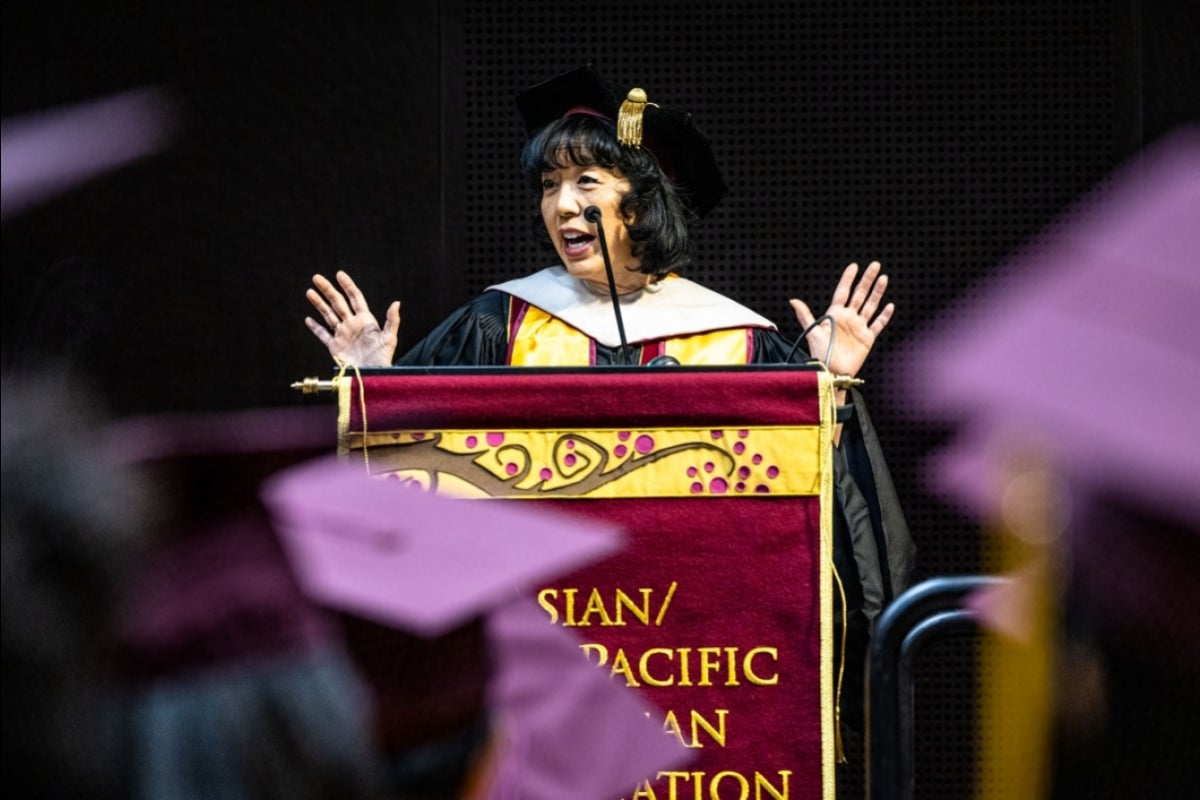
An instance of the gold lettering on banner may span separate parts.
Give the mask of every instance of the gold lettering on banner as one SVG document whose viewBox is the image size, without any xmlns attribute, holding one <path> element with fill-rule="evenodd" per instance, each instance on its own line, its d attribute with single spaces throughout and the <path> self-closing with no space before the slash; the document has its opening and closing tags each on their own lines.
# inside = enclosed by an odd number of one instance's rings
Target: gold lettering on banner
<svg viewBox="0 0 1200 800">
<path fill-rule="evenodd" d="M 548 588 L 541 590 L 538 594 L 537 601 L 540 607 L 546 611 L 550 618 L 550 624 L 556 624 L 559 618 L 558 610 L 553 601 L 558 597 L 558 590 Z"/>
<path fill-rule="evenodd" d="M 706 746 L 700 740 L 701 729 L 706 733 L 715 745 L 724 748 L 727 740 L 726 721 L 729 714 L 729 709 L 714 709 L 713 713 L 717 716 L 716 726 L 712 724 L 699 712 L 695 710 L 689 711 L 690 733 L 690 738 L 686 737 L 674 711 L 670 710 L 666 712 L 663 727 L 664 731 L 672 735 L 684 746 L 690 748 L 702 748 Z"/>
<path fill-rule="evenodd" d="M 817 374 L 819 416 L 803 411 L 810 424 L 729 425 L 712 422 L 704 427 L 563 429 L 552 419 L 550 428 L 411 430 L 404 418 L 373 421 L 371 431 L 350 431 L 351 381 L 339 382 L 339 456 L 371 452 L 368 473 L 432 493 L 461 497 L 567 501 L 573 506 L 595 505 L 596 516 L 608 516 L 607 501 L 670 499 L 673 519 L 669 537 L 639 527 L 633 543 L 653 549 L 653 557 L 626 560 L 618 569 L 585 570 L 530 588 L 549 625 L 580 629 L 579 650 L 591 664 L 634 691 L 647 690 L 646 719 L 650 735 L 673 737 L 659 743 L 684 748 L 696 760 L 624 785 L 623 796 L 635 800 L 790 800 L 790 778 L 796 774 L 801 796 L 833 798 L 834 709 L 830 623 L 832 578 L 828 567 L 830 538 L 832 382 L 824 373 Z M 801 509 L 774 504 L 796 522 L 782 525 L 792 543 L 792 528 L 803 535 L 803 549 L 779 551 L 803 571 L 801 587 L 786 587 L 768 603 L 724 575 L 730 568 L 726 551 L 676 542 L 676 535 L 709 534 L 714 527 L 738 525 L 744 509 L 722 506 L 720 515 L 711 512 L 713 502 L 740 498 L 749 516 L 769 500 L 791 498 Z M 761 710 L 794 705 L 794 692 L 806 697 L 819 679 L 820 695 L 807 715 L 800 742 L 779 741 L 774 718 L 758 719 Z M 820 781 L 810 788 L 810 726 L 819 720 Z M 775 419 L 775 388 L 768 386 L 770 414 L 752 414 Z M 770 613 L 775 602 L 786 607 L 787 617 Z M 783 418 L 792 419 L 793 412 L 779 402 Z M 820 663 L 808 664 L 819 644 Z M 792 643 L 796 628 L 806 635 Z"/>
<path fill-rule="evenodd" d="M 721 653 L 721 648 L 717 647 L 701 647 L 697 649 L 700 656 L 700 677 L 698 685 L 704 687 L 713 686 L 710 675 L 710 671 L 715 668 L 719 671 L 720 667 L 719 657 Z M 725 685 L 737 685 L 737 679 L 731 674 L 729 679 Z"/>
<path fill-rule="evenodd" d="M 651 656 L 661 656 L 669 661 L 673 661 L 674 653 L 670 648 L 650 648 L 644 652 L 639 660 L 639 673 L 646 685 L 660 687 L 674 686 L 675 678 L 673 672 L 669 677 L 661 679 L 655 677 L 650 673 L 649 663 Z"/>
<path fill-rule="evenodd" d="M 622 675 L 629 687 L 652 686 L 691 686 L 692 666 L 700 677 L 695 685 L 706 687 L 716 686 L 731 687 L 741 686 L 743 680 L 758 686 L 778 685 L 779 675 L 776 669 L 766 674 L 767 669 L 760 661 L 778 662 L 778 648 L 760 645 L 744 652 L 737 646 L 681 647 L 677 648 L 659 647 L 649 648 L 632 659 L 623 647 L 611 648 L 603 643 L 580 644 L 581 651 L 598 667 L 608 666 L 612 675 Z"/>
<path fill-rule="evenodd" d="M 684 687 L 691 687 L 693 684 L 690 678 L 689 668 L 690 660 L 688 657 L 692 648 L 682 647 L 676 649 L 680 656 L 679 667 L 679 678 L 678 685 Z"/>
<path fill-rule="evenodd" d="M 636 601 L 632 593 L 616 588 L 610 601 L 596 588 L 591 589 L 583 606 L 582 613 L 577 613 L 578 601 L 581 589 L 577 587 L 559 589 L 545 588 L 538 593 L 537 603 L 547 612 L 552 624 L 561 622 L 564 627 L 625 627 L 631 623 L 627 620 L 627 614 L 643 626 L 661 627 L 678 584 L 672 581 L 651 623 L 651 616 L 653 609 L 652 597 L 655 590 L 651 587 L 638 588 L 637 593 L 640 597 Z"/>
<path fill-rule="evenodd" d="M 770 645 L 744 646 L 662 646 L 659 631 L 649 636 L 656 646 L 634 647 L 596 642 L 580 643 L 579 648 L 589 661 L 632 688 L 722 687 L 727 688 L 776 686 L 780 683 L 779 648 Z M 543 588 L 536 598 L 551 624 L 577 628 L 638 626 L 649 631 L 661 628 L 679 586 L 674 580 L 662 591 L 649 586 L 632 589 L 581 587 Z M 631 800 L 790 800 L 790 770 L 744 772 L 736 770 L 709 771 L 663 771 L 653 779 L 640 782 Z M 663 712 L 662 730 L 688 749 L 728 749 L 730 737 L 729 725 L 732 707 L 709 709 L 669 709 Z"/>
<path fill-rule="evenodd" d="M 639 684 L 631 668 L 623 648 L 618 648 L 615 652 L 612 663 L 611 674 L 615 676 L 619 674 L 625 677 L 627 686 L 638 686 Z"/>
<path fill-rule="evenodd" d="M 777 671 L 769 677 L 761 677 L 753 672 L 753 662 L 756 656 L 763 654 L 768 655 L 773 662 L 778 662 L 778 649 L 773 647 L 755 647 L 749 651 L 743 661 L 743 671 L 750 682 L 757 685 L 777 685 L 779 681 L 779 676 Z"/>
<path fill-rule="evenodd" d="M 791 770 L 780 770 L 773 776 L 757 771 L 748 776 L 738 772 L 726 770 L 716 773 L 710 777 L 708 773 L 699 772 L 666 771 L 657 773 L 656 781 L 665 781 L 665 786 L 659 787 L 666 792 L 660 795 L 648 781 L 643 781 L 629 800 L 790 800 L 790 782 Z"/>
<path fill-rule="evenodd" d="M 641 588 L 640 592 L 642 596 L 642 606 L 636 605 L 630 596 L 620 589 L 615 589 L 616 605 L 615 617 L 618 625 L 623 625 L 622 609 L 627 609 L 644 625 L 649 625 L 651 588 Z"/>
<path fill-rule="evenodd" d="M 591 625 L 592 616 L 596 613 L 599 617 L 599 625 L 606 627 L 610 627 L 614 625 L 612 619 L 606 611 L 602 597 L 597 589 L 593 589 L 589 596 L 585 610 L 581 619 L 577 624 L 580 626 L 587 626 Z"/>
<path fill-rule="evenodd" d="M 668 590 L 667 594 L 656 618 L 655 625 L 657 626 L 661 626 L 667 610 L 677 588 L 677 582 L 672 581 Z"/>
</svg>

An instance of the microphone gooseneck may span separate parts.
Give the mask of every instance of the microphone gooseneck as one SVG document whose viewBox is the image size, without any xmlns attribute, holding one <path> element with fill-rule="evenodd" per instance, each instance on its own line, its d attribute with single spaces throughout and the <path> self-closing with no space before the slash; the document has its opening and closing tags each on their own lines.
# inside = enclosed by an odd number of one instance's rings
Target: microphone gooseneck
<svg viewBox="0 0 1200 800">
<path fill-rule="evenodd" d="M 613 270 L 606 241 L 606 235 L 603 227 L 600 223 L 602 219 L 602 211 L 597 207 L 593 205 L 587 207 L 583 213 L 585 220 L 595 225 L 600 244 L 609 286 L 610 296 L 616 321 L 620 343 L 620 355 L 619 360 L 623 363 L 626 357 L 628 346 L 620 308 Z"/>
<path fill-rule="evenodd" d="M 814 320 L 814 322 L 804 329 L 796 339 L 792 346 L 783 360 L 783 363 L 791 363 L 793 356 L 799 347 L 800 343 L 807 337 L 808 333 L 824 322 L 828 321 L 831 325 L 830 338 L 823 363 L 828 365 L 835 339 L 836 331 L 836 327 L 831 316 L 827 314 Z M 819 360 L 810 354 L 807 361 L 809 363 Z"/>
</svg>

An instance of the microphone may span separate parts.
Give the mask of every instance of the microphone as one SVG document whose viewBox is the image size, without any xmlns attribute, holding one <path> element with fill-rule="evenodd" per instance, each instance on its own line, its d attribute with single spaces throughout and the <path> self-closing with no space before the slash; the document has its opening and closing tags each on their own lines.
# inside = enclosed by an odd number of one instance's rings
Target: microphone
<svg viewBox="0 0 1200 800">
<path fill-rule="evenodd" d="M 790 363 L 800 344 L 807 337 L 808 333 L 823 323 L 828 321 L 831 325 L 830 338 L 823 363 L 827 365 L 833 348 L 836 332 L 836 328 L 830 315 L 826 314 L 819 318 L 815 319 L 813 323 L 803 330 L 797 338 L 783 360 L 783 363 Z M 818 360 L 810 354 L 806 363 L 811 363 Z"/>
<path fill-rule="evenodd" d="M 620 342 L 619 359 L 620 363 L 624 363 L 627 356 L 627 350 L 628 346 L 621 313 L 616 286 L 604 229 L 600 223 L 602 218 L 602 212 L 598 207 L 591 205 L 585 208 L 583 215 L 586 221 L 595 225 L 599 240 L 609 285 L 610 295 L 617 326 Z"/>
</svg>

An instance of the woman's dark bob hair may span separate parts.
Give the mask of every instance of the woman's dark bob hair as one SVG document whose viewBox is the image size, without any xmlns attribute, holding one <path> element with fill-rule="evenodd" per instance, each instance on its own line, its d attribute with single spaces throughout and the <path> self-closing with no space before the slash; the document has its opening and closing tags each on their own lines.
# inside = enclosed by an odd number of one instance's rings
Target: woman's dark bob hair
<svg viewBox="0 0 1200 800">
<path fill-rule="evenodd" d="M 630 182 L 631 190 L 621 201 L 620 210 L 625 220 L 635 256 L 640 262 L 640 272 L 653 276 L 655 280 L 682 269 L 691 261 L 692 253 L 689 228 L 695 217 L 670 179 L 665 176 L 654 156 L 645 148 L 628 148 L 618 144 L 614 122 L 589 114 L 572 114 L 549 123 L 530 138 L 523 149 L 521 160 L 523 174 L 535 197 L 542 197 L 542 173 L 569 166 L 596 166 L 615 171 Z M 534 234 L 540 243 L 553 247 L 539 209 L 534 218 Z"/>
</svg>

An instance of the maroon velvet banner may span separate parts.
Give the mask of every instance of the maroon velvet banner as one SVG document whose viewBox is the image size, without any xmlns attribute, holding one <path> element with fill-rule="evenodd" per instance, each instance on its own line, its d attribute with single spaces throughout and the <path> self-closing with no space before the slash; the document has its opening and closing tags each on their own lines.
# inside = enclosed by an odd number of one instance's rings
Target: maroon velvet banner
<svg viewBox="0 0 1200 800">
<path fill-rule="evenodd" d="M 829 534 L 831 393 L 828 375 L 804 370 L 713 369 L 628 372 L 511 369 L 499 374 L 382 372 L 339 381 L 339 451 L 351 458 L 366 459 L 371 472 L 463 496 L 534 499 L 560 510 L 617 522 L 628 532 L 628 544 L 617 556 L 531 590 L 550 623 L 570 628 L 582 638 L 581 655 L 654 704 L 661 711 L 664 735 L 675 736 L 697 756 L 687 768 L 654 776 L 625 793 L 625 798 L 829 798 L 833 797 L 832 664 Z"/>
</svg>

